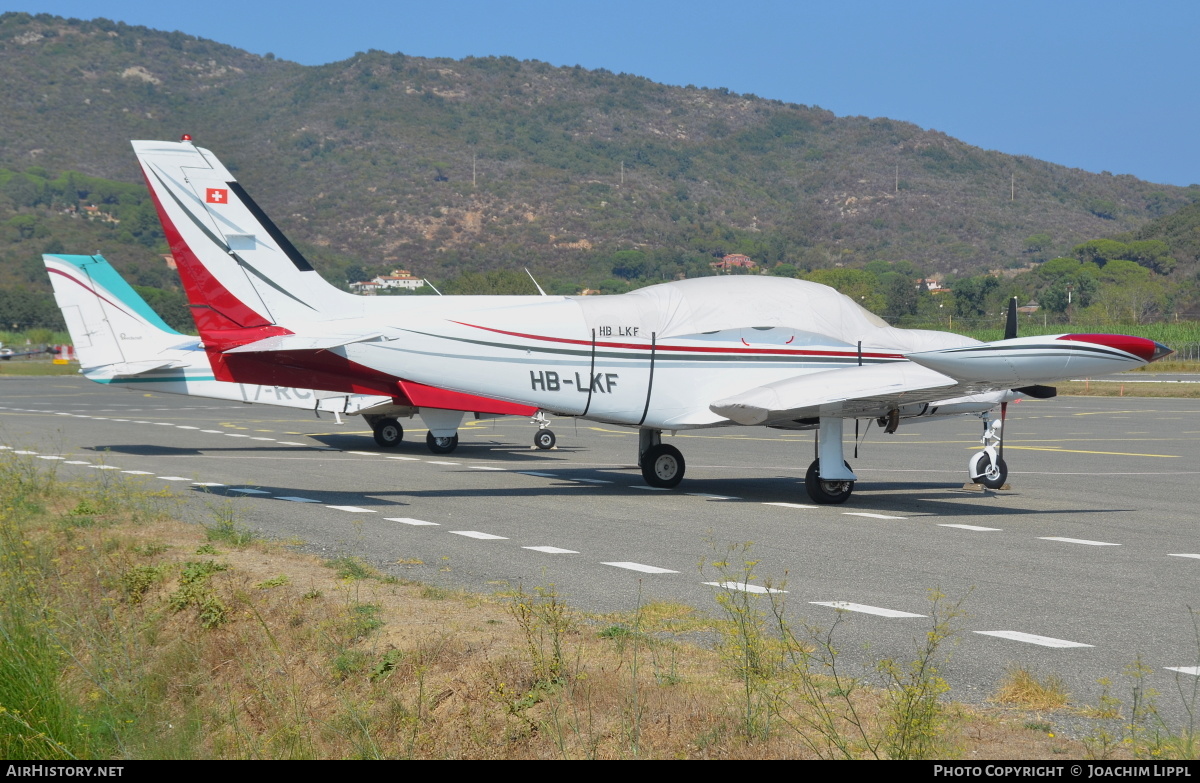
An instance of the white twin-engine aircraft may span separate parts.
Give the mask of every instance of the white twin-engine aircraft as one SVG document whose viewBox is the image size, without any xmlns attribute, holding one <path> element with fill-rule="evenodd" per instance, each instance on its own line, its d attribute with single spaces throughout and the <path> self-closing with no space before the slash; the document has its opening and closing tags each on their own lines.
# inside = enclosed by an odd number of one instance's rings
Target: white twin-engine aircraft
<svg viewBox="0 0 1200 783">
<path fill-rule="evenodd" d="M 698 278 L 656 285 L 622 295 L 578 297 L 534 296 L 360 297 L 326 284 L 210 151 L 183 142 L 133 141 L 213 367 L 235 380 L 247 360 L 273 364 L 290 385 L 332 388 L 332 377 L 397 378 L 537 408 L 545 412 L 638 428 L 641 473 L 651 487 L 675 487 L 684 476 L 685 460 L 677 448 L 661 442 L 661 431 L 740 425 L 818 430 L 816 458 L 807 471 L 805 487 L 814 503 L 846 502 L 857 478 L 843 457 L 843 433 L 847 419 L 875 419 L 890 433 L 904 419 L 961 414 L 984 416 L 1018 395 L 1054 396 L 1043 384 L 1071 376 L 1105 374 L 1138 367 L 1171 353 L 1164 345 L 1139 337 L 1085 334 L 1016 338 L 984 343 L 951 333 L 893 328 L 831 287 L 794 279 L 748 276 Z M 996 488 L 1007 474 L 1001 453 L 989 448 L 971 459 L 971 478 Z"/>
</svg>

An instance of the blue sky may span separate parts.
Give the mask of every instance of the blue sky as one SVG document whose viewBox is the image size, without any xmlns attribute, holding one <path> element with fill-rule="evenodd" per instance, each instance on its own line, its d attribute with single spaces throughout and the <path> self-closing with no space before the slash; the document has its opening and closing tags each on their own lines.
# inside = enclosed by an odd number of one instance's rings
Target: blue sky
<svg viewBox="0 0 1200 783">
<path fill-rule="evenodd" d="M 914 0 L 894 2 L 860 0 L 726 1 L 540 0 L 421 0 L 294 0 L 290 2 L 210 0 L 158 3 L 135 0 L 14 2 L 2 9 L 84 18 L 102 17 L 168 31 L 174 30 L 306 64 L 337 62 L 369 48 L 429 57 L 502 55 L 637 74 L 668 84 L 716 87 L 825 108 L 839 115 L 882 116 L 945 132 L 970 144 L 1096 172 L 1107 171 L 1175 185 L 1200 184 L 1200 64 L 1195 48 L 1200 36 L 1200 3 L 1195 0 L 979 1 Z"/>
</svg>

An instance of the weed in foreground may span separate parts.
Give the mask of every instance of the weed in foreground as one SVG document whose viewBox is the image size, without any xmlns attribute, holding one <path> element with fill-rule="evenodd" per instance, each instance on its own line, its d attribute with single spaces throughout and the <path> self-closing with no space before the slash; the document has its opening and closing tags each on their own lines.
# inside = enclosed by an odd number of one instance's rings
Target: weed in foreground
<svg viewBox="0 0 1200 783">
<path fill-rule="evenodd" d="M 523 635 L 535 683 L 558 684 L 567 676 L 564 653 L 564 640 L 574 621 L 566 605 L 557 594 L 552 584 L 546 587 L 537 587 L 531 595 L 519 587 L 508 607 L 510 615 L 514 618 Z"/>
<path fill-rule="evenodd" d="M 757 578 L 755 571 L 758 561 L 750 557 L 752 542 L 729 544 L 708 566 L 716 570 L 717 576 L 715 599 L 726 620 L 719 628 L 722 637 L 720 649 L 725 664 L 741 684 L 741 702 L 739 706 L 739 723 L 743 736 L 750 741 L 766 739 L 770 735 L 772 718 L 770 686 L 777 671 L 775 656 L 776 643 L 768 636 L 765 612 L 762 607 L 763 594 L 750 589 Z M 706 572 L 706 565 L 702 564 L 701 573 Z M 758 588 L 764 591 L 781 588 Z M 714 541 L 709 545 L 719 550 Z"/>
<path fill-rule="evenodd" d="M 1200 759 L 1200 744 L 1197 740 L 1197 709 L 1200 705 L 1200 677 L 1175 671 L 1175 684 L 1183 716 L 1182 722 L 1174 726 L 1162 713 L 1158 705 L 1159 692 L 1148 681 L 1154 670 L 1147 666 L 1139 656 L 1123 673 L 1130 694 L 1127 702 L 1113 695 L 1113 682 L 1108 677 L 1099 680 L 1102 690 L 1095 706 L 1084 713 L 1097 720 L 1096 725 L 1083 739 L 1089 758 L 1107 759 L 1119 752 L 1125 752 L 1142 759 Z M 1188 611 L 1192 626 L 1196 665 L 1200 667 L 1200 613 L 1188 607 Z"/>
<path fill-rule="evenodd" d="M 359 558 L 351 556 L 343 556 L 326 561 L 326 565 L 334 570 L 338 578 L 345 580 L 364 580 L 376 576 L 376 572 Z"/>
<path fill-rule="evenodd" d="M 871 668 L 882 680 L 882 688 L 872 688 L 868 678 L 846 674 L 835 638 L 846 613 L 840 610 L 829 629 L 803 624 L 797 628 L 786 618 L 786 584 L 758 579 L 750 542 L 729 545 L 722 551 L 710 542 L 722 557 L 710 564 L 718 573 L 716 600 L 728 620 L 722 631 L 722 659 L 741 684 L 739 727 L 745 740 L 767 739 L 778 727 L 788 729 L 819 758 L 868 758 L 919 759 L 944 755 L 951 750 L 943 744 L 945 716 L 942 698 L 949 688 L 937 669 L 947 655 L 945 647 L 957 635 L 952 623 L 962 615 L 961 600 L 950 604 L 939 591 L 931 591 L 931 627 L 916 643 L 915 655 L 909 662 L 888 658 L 876 660 Z M 768 631 L 766 617 L 768 610 L 774 626 Z"/>
<path fill-rule="evenodd" d="M 189 561 L 184 564 L 178 589 L 168 597 L 167 604 L 174 612 L 180 612 L 190 607 L 195 608 L 202 627 L 212 629 L 224 624 L 229 618 L 229 609 L 212 588 L 210 580 L 214 574 L 228 570 L 229 565 L 209 561 Z"/>
</svg>

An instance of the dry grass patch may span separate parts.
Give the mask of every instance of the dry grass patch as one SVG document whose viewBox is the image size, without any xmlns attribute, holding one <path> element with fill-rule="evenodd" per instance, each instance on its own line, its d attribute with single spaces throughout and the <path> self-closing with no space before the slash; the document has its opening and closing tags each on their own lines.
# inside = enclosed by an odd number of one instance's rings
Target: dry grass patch
<svg viewBox="0 0 1200 783">
<path fill-rule="evenodd" d="M 993 702 L 1034 710 L 1052 710 L 1065 708 L 1069 701 L 1069 695 L 1061 678 L 1056 675 L 1051 674 L 1041 679 L 1027 669 L 1020 667 L 1010 667 L 1000 685 L 992 698 Z"/>
</svg>

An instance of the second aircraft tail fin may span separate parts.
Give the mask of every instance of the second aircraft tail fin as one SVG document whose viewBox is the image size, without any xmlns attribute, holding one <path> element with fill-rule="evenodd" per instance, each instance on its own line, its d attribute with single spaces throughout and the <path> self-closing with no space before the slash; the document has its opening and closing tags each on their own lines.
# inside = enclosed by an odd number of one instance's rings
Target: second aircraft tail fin
<svg viewBox="0 0 1200 783">
<path fill-rule="evenodd" d="M 62 312 L 84 372 L 101 366 L 120 367 L 133 372 L 170 362 L 177 349 L 193 347 L 198 341 L 173 329 L 164 322 L 102 256 L 43 254 L 43 260 L 51 279 L 56 301 Z"/>
</svg>

